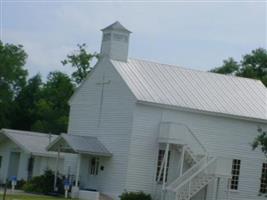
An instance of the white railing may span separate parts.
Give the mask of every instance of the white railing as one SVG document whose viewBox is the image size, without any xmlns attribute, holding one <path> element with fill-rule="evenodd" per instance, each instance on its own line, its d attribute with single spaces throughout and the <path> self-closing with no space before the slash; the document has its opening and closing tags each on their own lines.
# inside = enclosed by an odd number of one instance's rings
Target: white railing
<svg viewBox="0 0 267 200">
<path fill-rule="evenodd" d="M 185 180 L 175 188 L 174 187 L 172 191 L 175 192 L 178 197 L 178 198 L 179 199 L 189 199 L 195 194 L 199 191 L 212 180 L 213 180 L 214 177 L 215 179 L 216 165 L 217 158 L 213 158 L 210 160 L 203 166 L 197 171 L 193 174 L 189 178 Z M 179 198 L 179 197 L 183 197 L 181 198 Z"/>
<path fill-rule="evenodd" d="M 199 154 L 197 157 L 188 145 L 186 145 L 184 146 L 185 150 L 190 157 L 192 158 L 195 163 L 198 163 L 196 162 L 200 161 L 200 159 Z M 201 156 L 202 159 L 204 156 Z"/>
<path fill-rule="evenodd" d="M 159 142 L 165 142 L 168 144 L 179 144 L 184 146 L 184 149 L 194 161 L 193 165 L 183 174 L 163 188 L 162 192 L 167 192 L 166 194 L 174 195 L 180 200 L 189 199 L 206 185 L 211 180 L 215 177 L 216 169 L 216 162 L 217 158 L 212 158 L 208 156 L 208 151 L 195 134 L 186 124 L 169 122 L 161 122 L 160 127 Z"/>
<path fill-rule="evenodd" d="M 206 154 L 207 154 L 208 151 L 207 150 L 205 147 L 200 141 L 193 131 L 185 124 L 180 124 L 183 125 L 184 125 L 193 137 L 195 140 L 195 142 L 196 140 L 199 145 L 199 147 L 200 145 L 203 151 L 205 155 Z"/>
<path fill-rule="evenodd" d="M 161 122 L 160 125 L 160 131 L 159 140 L 164 141 L 171 143 L 178 143 L 182 145 L 188 144 L 186 145 L 188 145 L 192 148 L 193 152 L 200 154 L 205 155 L 207 154 L 207 150 L 204 145 L 203 145 L 195 134 L 186 124 L 173 122 Z"/>
<path fill-rule="evenodd" d="M 176 187 L 183 183 L 183 182 L 187 180 L 196 172 L 203 167 L 208 160 L 207 156 L 204 156 L 203 158 L 189 169 L 181 176 L 176 179 L 169 184 L 166 188 L 168 190 L 174 191 Z"/>
</svg>

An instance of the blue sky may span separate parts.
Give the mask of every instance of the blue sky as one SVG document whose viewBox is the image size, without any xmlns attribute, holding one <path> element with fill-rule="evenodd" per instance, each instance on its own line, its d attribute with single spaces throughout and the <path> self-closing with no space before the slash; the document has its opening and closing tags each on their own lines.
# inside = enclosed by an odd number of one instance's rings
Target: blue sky
<svg viewBox="0 0 267 200">
<path fill-rule="evenodd" d="M 45 77 L 49 71 L 59 70 L 69 73 L 73 70 L 69 67 L 63 67 L 60 62 L 69 53 L 76 49 L 76 43 L 86 43 L 90 52 L 99 52 L 101 40 L 101 34 L 100 29 L 118 20 L 127 28 L 133 32 L 130 41 L 130 57 L 143 59 L 203 70 L 208 70 L 222 64 L 222 60 L 231 56 L 239 60 L 241 56 L 256 48 L 267 46 L 267 3 L 263 1 L 246 2 L 238 1 L 210 1 L 144 2 L 117 2 L 61 1 L 7 1 L 3 0 L 1 17 L 2 23 L 2 41 L 9 43 L 22 44 L 29 55 L 26 67 L 32 75 L 39 72 Z"/>
</svg>

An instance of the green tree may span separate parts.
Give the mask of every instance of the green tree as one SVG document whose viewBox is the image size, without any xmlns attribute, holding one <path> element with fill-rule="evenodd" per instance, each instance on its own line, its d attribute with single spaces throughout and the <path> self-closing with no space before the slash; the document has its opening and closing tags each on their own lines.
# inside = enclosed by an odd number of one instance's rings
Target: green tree
<svg viewBox="0 0 267 200">
<path fill-rule="evenodd" d="M 25 64 L 27 58 L 27 54 L 23 49 L 23 45 L 3 44 L 0 40 L 0 128 L 6 127 L 10 127 L 12 114 L 13 114 L 13 108 L 12 104 L 14 99 L 18 94 L 24 86 L 26 82 L 27 71 L 23 67 Z"/>
<path fill-rule="evenodd" d="M 252 144 L 252 149 L 254 150 L 258 148 L 262 149 L 261 150 L 265 155 L 266 157 L 267 155 L 267 132 L 262 130 L 261 128 L 258 128 L 259 135 L 255 138 Z"/>
<path fill-rule="evenodd" d="M 43 85 L 40 74 L 38 74 L 33 77 L 29 79 L 25 87 L 23 87 L 21 91 L 15 99 L 14 102 L 15 110 L 15 114 L 12 119 L 12 128 L 16 129 L 27 130 L 31 130 L 32 125 L 35 121 L 37 118 L 36 107 L 41 98 L 42 87 Z"/>
<path fill-rule="evenodd" d="M 228 60 L 224 60 L 222 66 L 209 70 L 212 72 L 224 74 L 230 74 L 242 77 L 257 79 L 262 81 L 265 86 L 267 86 L 267 53 L 266 49 L 262 48 L 259 48 L 254 50 L 250 53 L 243 56 L 240 62 L 236 62 L 233 58 L 229 58 Z"/>
<path fill-rule="evenodd" d="M 216 73 L 225 74 L 234 74 L 238 72 L 239 70 L 240 65 L 232 58 L 231 57 L 226 60 L 223 60 L 223 65 L 219 67 L 215 68 L 209 71 Z"/>
<path fill-rule="evenodd" d="M 41 97 L 36 104 L 36 120 L 32 125 L 31 130 L 45 132 L 49 132 L 57 134 L 63 132 L 67 131 L 68 118 L 69 112 L 69 108 L 68 101 L 72 94 L 74 90 L 74 86 L 72 83 L 70 78 L 65 74 L 61 72 L 55 71 L 57 72 L 51 72 L 48 76 L 47 81 L 44 85 L 41 92 Z"/>
<path fill-rule="evenodd" d="M 68 55 L 66 59 L 60 62 L 64 65 L 70 64 L 75 70 L 72 74 L 72 79 L 78 86 L 82 81 L 92 69 L 92 61 L 93 63 L 96 58 L 96 61 L 99 57 L 100 56 L 96 53 L 88 53 L 86 49 L 87 48 L 86 44 L 81 44 L 83 45 L 78 44 L 78 50 Z"/>
<path fill-rule="evenodd" d="M 259 49 L 254 50 L 249 54 L 245 55 L 241 61 L 242 68 L 240 68 L 240 71 L 236 74 L 239 76 L 250 78 L 258 79 L 261 80 L 267 87 L 267 53 L 266 49 L 261 48 L 257 48 Z"/>
</svg>

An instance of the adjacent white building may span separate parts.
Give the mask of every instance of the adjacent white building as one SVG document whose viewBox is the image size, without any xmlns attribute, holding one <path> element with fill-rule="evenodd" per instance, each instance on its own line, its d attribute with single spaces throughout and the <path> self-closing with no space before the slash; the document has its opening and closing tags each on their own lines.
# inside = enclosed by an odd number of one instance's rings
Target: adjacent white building
<svg viewBox="0 0 267 200">
<path fill-rule="evenodd" d="M 78 155 L 65 161 L 64 166 L 76 172 L 76 186 L 73 190 L 82 198 L 86 198 L 85 191 L 97 191 L 116 199 L 124 191 L 143 191 L 152 195 L 153 199 L 184 200 L 190 199 L 207 200 L 250 200 L 263 199 L 267 191 L 267 160 L 260 151 L 253 151 L 250 144 L 257 135 L 257 128 L 267 129 L 267 91 L 261 81 L 243 78 L 216 74 L 142 60 L 128 58 L 128 51 L 130 32 L 119 23 L 115 23 L 102 30 L 103 34 L 100 58 L 93 71 L 80 86 L 70 100 L 70 116 L 68 134 L 63 134 L 48 146 L 49 150 L 74 153 Z"/>
<path fill-rule="evenodd" d="M 17 177 L 17 180 L 28 180 L 35 176 L 42 175 L 46 169 L 55 170 L 57 163 L 57 154 L 54 152 L 48 152 L 45 147 L 53 140 L 59 136 L 41 133 L 24 131 L 13 130 L 9 129 L 1 129 L 0 132 L 0 182 L 4 184 L 6 180 L 10 180 L 13 176 Z M 61 155 L 58 162 L 59 172 L 63 174 L 64 172 L 63 163 L 64 159 Z"/>
</svg>

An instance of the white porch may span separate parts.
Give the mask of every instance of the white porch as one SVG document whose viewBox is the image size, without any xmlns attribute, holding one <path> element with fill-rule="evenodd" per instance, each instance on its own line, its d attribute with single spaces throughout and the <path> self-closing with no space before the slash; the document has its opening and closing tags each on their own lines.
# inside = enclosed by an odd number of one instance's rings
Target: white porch
<svg viewBox="0 0 267 200">
<path fill-rule="evenodd" d="M 39 176 L 43 174 L 45 170 L 50 169 L 54 169 L 57 157 L 56 153 L 47 151 L 46 147 L 52 139 L 56 139 L 57 136 L 34 132 L 16 130 L 8 129 L 1 129 L 0 132 L 0 183 L 4 183 L 12 177 L 16 177 L 18 181 L 19 180 L 28 180 L 35 176 Z M 58 161 L 59 170 L 61 174 L 62 173 L 61 169 L 63 165 L 64 155 L 61 155 Z"/>
<path fill-rule="evenodd" d="M 109 159 L 112 155 L 105 147 L 96 137 L 82 136 L 67 134 L 61 134 L 56 140 L 46 148 L 50 151 L 57 151 L 59 157 L 61 152 L 76 154 L 76 172 L 71 192 L 71 197 L 87 200 L 98 200 L 100 196 L 100 192 L 97 186 L 97 176 L 100 170 L 104 170 L 104 166 L 100 164 L 100 160 L 102 161 L 106 159 Z M 58 168 L 56 168 L 55 173 L 56 171 L 55 178 L 57 175 Z M 54 186 L 56 191 L 56 178 L 55 180 Z"/>
</svg>

